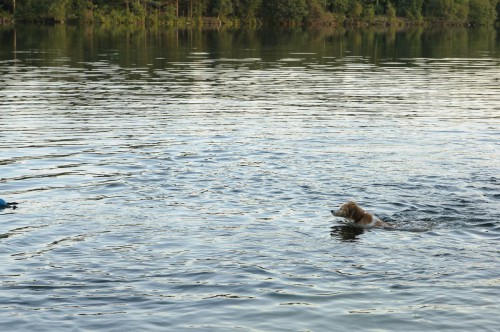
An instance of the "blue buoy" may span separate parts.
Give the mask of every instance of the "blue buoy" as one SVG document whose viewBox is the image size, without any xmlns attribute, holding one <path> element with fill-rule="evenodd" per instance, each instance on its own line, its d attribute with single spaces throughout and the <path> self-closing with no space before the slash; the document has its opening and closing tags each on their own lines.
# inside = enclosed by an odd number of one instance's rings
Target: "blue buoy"
<svg viewBox="0 0 500 332">
<path fill-rule="evenodd" d="M 0 209 L 9 208 L 14 208 L 14 209 L 16 208 L 18 203 L 14 202 L 10 203 L 6 202 L 5 200 L 0 198 Z"/>
</svg>

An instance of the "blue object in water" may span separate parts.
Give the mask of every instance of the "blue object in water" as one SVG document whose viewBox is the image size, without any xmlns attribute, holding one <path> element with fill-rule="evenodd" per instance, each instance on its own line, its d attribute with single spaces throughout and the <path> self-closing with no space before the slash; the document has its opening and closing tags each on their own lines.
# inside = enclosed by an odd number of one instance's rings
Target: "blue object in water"
<svg viewBox="0 0 500 332">
<path fill-rule="evenodd" d="M 18 203 L 14 202 L 10 203 L 6 202 L 5 200 L 0 198 L 0 209 L 9 208 L 11 207 L 15 209 L 16 208 Z"/>
</svg>

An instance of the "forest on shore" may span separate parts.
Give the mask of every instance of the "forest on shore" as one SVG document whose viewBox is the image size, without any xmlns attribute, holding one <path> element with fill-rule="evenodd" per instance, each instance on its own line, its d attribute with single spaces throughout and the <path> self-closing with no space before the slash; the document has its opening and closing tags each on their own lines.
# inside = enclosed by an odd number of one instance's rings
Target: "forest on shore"
<svg viewBox="0 0 500 332">
<path fill-rule="evenodd" d="M 497 20 L 500 9 L 500 0 L 0 0 L 0 22 L 74 23 L 85 24 L 116 24 L 182 26 L 200 24 L 233 25 L 315 25 L 328 26 L 351 25 L 415 25 L 430 24 L 453 25 L 493 25 Z"/>
</svg>

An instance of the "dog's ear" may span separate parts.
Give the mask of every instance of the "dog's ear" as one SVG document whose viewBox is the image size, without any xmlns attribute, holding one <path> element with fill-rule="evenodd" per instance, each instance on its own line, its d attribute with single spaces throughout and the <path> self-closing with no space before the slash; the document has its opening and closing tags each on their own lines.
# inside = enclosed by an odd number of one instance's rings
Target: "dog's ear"
<svg viewBox="0 0 500 332">
<path fill-rule="evenodd" d="M 346 211 L 348 215 L 350 215 L 355 211 L 357 204 L 353 201 L 349 201 L 346 206 L 347 210 L 346 208 L 347 211 Z"/>
</svg>

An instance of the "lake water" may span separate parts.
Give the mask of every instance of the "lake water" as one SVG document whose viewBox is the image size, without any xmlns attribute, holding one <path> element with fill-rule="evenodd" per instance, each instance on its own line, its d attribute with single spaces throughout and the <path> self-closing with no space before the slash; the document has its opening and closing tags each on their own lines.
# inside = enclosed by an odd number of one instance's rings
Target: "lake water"
<svg viewBox="0 0 500 332">
<path fill-rule="evenodd" d="M 0 198 L 21 203 L 17 209 L 0 209 L 0 329 L 6 331 L 100 330 L 105 331 L 348 331 L 500 331 L 500 49 L 498 32 L 489 29 L 324 31 L 215 30 L 193 31 L 20 26 L 16 30 L 0 26 Z M 329 211 L 349 199 L 355 199 L 361 206 L 395 225 L 395 230 L 359 230 L 348 227 Z"/>
</svg>

